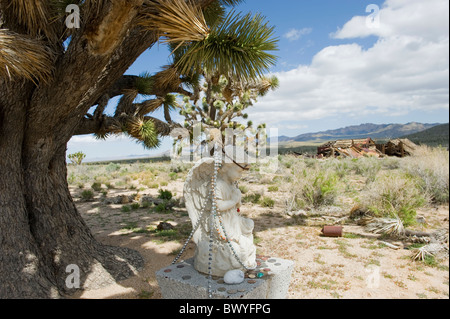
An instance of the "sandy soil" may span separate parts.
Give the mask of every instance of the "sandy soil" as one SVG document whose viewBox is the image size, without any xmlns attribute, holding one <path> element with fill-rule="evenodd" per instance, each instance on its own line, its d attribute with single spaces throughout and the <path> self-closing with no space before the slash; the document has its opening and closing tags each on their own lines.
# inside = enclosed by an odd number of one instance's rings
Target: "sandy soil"
<svg viewBox="0 0 450 319">
<path fill-rule="evenodd" d="M 411 251 L 403 248 L 405 243 L 390 241 L 402 247 L 396 251 L 380 243 L 379 236 L 365 232 L 363 227 L 355 225 L 344 225 L 344 237 L 334 238 L 321 236 L 321 224 L 326 223 L 322 218 L 309 218 L 300 223 L 298 219 L 287 216 L 283 213 L 282 193 L 268 193 L 266 189 L 265 196 L 272 196 L 277 202 L 274 208 L 265 208 L 258 205 L 244 204 L 240 212 L 255 221 L 255 234 L 258 254 L 296 261 L 287 297 L 291 299 L 315 299 L 338 298 L 355 299 L 366 298 L 389 299 L 395 298 L 410 299 L 440 299 L 449 298 L 449 277 L 448 258 L 434 265 L 410 261 Z M 189 230 L 190 221 L 184 208 L 175 208 L 175 212 L 167 214 L 156 213 L 148 208 L 141 208 L 125 212 L 121 210 L 123 204 L 103 204 L 98 194 L 93 201 L 87 202 L 78 199 L 81 189 L 71 188 L 72 192 L 78 207 L 97 239 L 101 242 L 109 245 L 129 247 L 140 252 L 146 261 L 145 267 L 136 276 L 99 290 L 77 292 L 72 298 L 121 298 L 134 299 L 138 298 L 159 299 L 161 295 L 155 276 L 156 271 L 170 264 L 186 239 L 161 238 L 153 230 L 161 221 L 167 221 L 178 228 L 185 224 L 184 228 Z M 449 214 L 448 206 L 429 208 L 417 213 L 425 218 L 426 223 L 419 228 L 426 231 L 448 226 Z M 164 188 L 176 193 L 176 198 L 182 198 L 182 181 L 177 179 Z M 125 194 L 129 195 L 136 191 L 113 189 L 108 192 L 108 198 Z M 195 247 L 191 242 L 182 259 L 192 258 Z M 146 196 L 157 196 L 157 189 L 150 189 L 143 192 Z M 264 185 L 248 184 L 251 189 L 260 188 L 264 189 Z M 349 213 L 345 210 L 337 213 L 334 219 Z"/>
</svg>

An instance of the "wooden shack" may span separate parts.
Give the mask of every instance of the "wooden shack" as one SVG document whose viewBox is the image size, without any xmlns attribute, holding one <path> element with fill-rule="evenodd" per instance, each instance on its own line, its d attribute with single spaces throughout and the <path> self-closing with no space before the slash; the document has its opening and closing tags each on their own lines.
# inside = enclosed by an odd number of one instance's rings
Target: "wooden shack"
<svg viewBox="0 0 450 319">
<path fill-rule="evenodd" d="M 414 151 L 417 147 L 417 145 L 408 139 L 392 139 L 394 140 L 389 140 L 384 146 L 384 147 L 381 151 L 385 154 L 389 156 L 392 156 L 403 157 L 412 155 Z"/>
<path fill-rule="evenodd" d="M 378 150 L 374 141 L 370 138 L 366 138 L 364 139 L 352 139 L 332 141 L 326 143 L 318 147 L 318 156 L 323 157 L 334 157 L 341 156 L 345 157 L 358 158 L 368 156 L 381 157 L 383 154 Z"/>
</svg>

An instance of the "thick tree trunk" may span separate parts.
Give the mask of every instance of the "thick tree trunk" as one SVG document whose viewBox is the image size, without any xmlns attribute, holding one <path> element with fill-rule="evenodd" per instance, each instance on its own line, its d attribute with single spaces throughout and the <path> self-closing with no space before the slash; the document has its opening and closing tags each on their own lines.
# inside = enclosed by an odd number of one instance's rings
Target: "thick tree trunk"
<svg viewBox="0 0 450 319">
<path fill-rule="evenodd" d="M 68 189 L 65 157 L 66 143 L 54 136 L 70 138 L 70 131 L 49 134 L 32 145 L 24 143 L 26 137 L 34 133 L 27 131 L 27 110 L 33 91 L 29 84 L 9 83 L 0 92 L 0 270 L 0 298 L 57 298 L 76 291 L 78 278 L 73 277 L 75 285 L 67 285 L 66 280 L 70 275 L 75 276 L 74 267 L 79 270 L 79 289 L 98 288 L 128 277 L 143 266 L 143 259 L 137 252 L 122 248 L 105 247 L 96 241 L 75 206 Z M 21 94 L 12 94 L 15 92 L 25 92 Z"/>
</svg>

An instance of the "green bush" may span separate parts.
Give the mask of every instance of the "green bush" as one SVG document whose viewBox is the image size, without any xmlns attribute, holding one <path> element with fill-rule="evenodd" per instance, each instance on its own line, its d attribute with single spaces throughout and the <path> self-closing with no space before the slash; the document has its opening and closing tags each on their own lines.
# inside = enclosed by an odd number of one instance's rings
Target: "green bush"
<svg viewBox="0 0 450 319">
<path fill-rule="evenodd" d="M 94 195 L 94 193 L 92 191 L 88 190 L 84 190 L 81 194 L 81 198 L 84 200 L 89 200 L 93 199 Z"/>
<path fill-rule="evenodd" d="M 106 167 L 105 170 L 110 173 L 112 172 L 119 171 L 121 167 L 119 164 L 115 163 L 111 163 L 113 162 L 109 163 Z"/>
<path fill-rule="evenodd" d="M 337 188 L 336 188 L 338 179 L 336 174 L 332 173 L 319 172 L 316 176 L 312 176 L 309 181 L 309 183 L 305 184 L 302 192 L 302 196 L 306 204 L 314 207 L 318 207 L 322 205 L 326 205 L 333 204 L 337 193 Z"/>
<path fill-rule="evenodd" d="M 101 183 L 97 182 L 94 182 L 91 186 L 91 188 L 95 191 L 100 191 L 101 189 Z"/>
<path fill-rule="evenodd" d="M 159 213 L 168 213 L 172 212 L 171 205 L 170 207 L 169 202 L 168 200 L 164 200 L 164 201 L 160 203 L 154 207 L 154 210 Z"/>
<path fill-rule="evenodd" d="M 159 193 L 158 198 L 164 200 L 168 200 L 168 201 L 172 199 L 173 195 L 171 191 L 167 190 L 159 189 Z"/>
<path fill-rule="evenodd" d="M 268 189 L 269 192 L 277 192 L 279 190 L 278 186 L 269 186 Z"/>
<path fill-rule="evenodd" d="M 363 208 L 378 217 L 387 217 L 394 218 L 398 216 L 402 221 L 405 227 L 412 225 L 416 222 L 416 209 L 426 205 L 427 201 L 418 187 L 417 180 L 412 176 L 399 172 L 380 172 L 373 182 L 368 185 L 366 190 L 362 193 L 362 197 L 359 199 Z"/>
<path fill-rule="evenodd" d="M 261 196 L 261 194 L 257 193 L 253 193 L 251 194 L 246 195 L 242 198 L 242 202 L 245 203 L 249 203 L 249 202 L 254 204 L 258 204 L 260 200 Z"/>
<path fill-rule="evenodd" d="M 242 194 L 246 194 L 249 190 L 248 187 L 244 185 L 240 185 L 239 187 L 239 191 L 240 190 Z"/>
<path fill-rule="evenodd" d="M 260 205 L 264 207 L 268 207 L 273 208 L 275 204 L 275 201 L 272 199 L 268 197 L 263 197 L 262 201 L 261 199 L 260 201 Z"/>
<path fill-rule="evenodd" d="M 122 206 L 121 211 L 124 212 L 130 212 L 131 208 L 129 207 L 131 206 L 126 205 Z"/>
<path fill-rule="evenodd" d="M 169 178 L 173 181 L 178 179 L 178 174 L 174 172 L 170 172 L 169 174 Z"/>
<path fill-rule="evenodd" d="M 446 149 L 440 148 L 431 148 L 423 146 L 416 150 L 414 156 L 406 158 L 402 162 L 401 168 L 409 174 L 417 179 L 419 188 L 430 197 L 430 201 L 437 204 L 449 204 L 449 153 Z"/>
<path fill-rule="evenodd" d="M 286 192 L 290 195 L 286 200 L 286 207 L 287 211 L 293 211 L 306 208 L 316 208 L 322 205 L 330 205 L 334 204 L 338 195 L 340 177 L 335 171 L 333 167 L 335 163 L 320 162 L 316 161 L 314 162 L 310 160 L 306 163 L 305 161 L 299 160 L 292 165 L 290 171 L 287 175 L 286 181 L 282 186 Z"/>
</svg>

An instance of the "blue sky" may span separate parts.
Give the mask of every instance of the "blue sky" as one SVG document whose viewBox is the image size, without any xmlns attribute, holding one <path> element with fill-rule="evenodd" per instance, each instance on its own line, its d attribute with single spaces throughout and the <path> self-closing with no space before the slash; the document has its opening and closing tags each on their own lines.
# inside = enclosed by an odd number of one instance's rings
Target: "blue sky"
<svg viewBox="0 0 450 319">
<path fill-rule="evenodd" d="M 242 4 L 236 7 L 235 11 L 261 13 L 274 28 L 279 41 L 278 63 L 269 70 L 280 79 L 280 88 L 261 99 L 248 112 L 254 123 L 266 123 L 268 127 L 278 129 L 279 135 L 295 136 L 304 133 L 320 131 L 365 123 L 406 123 L 415 121 L 425 123 L 447 123 L 449 116 L 449 57 L 449 0 L 388 0 L 384 1 L 336 0 L 276 0 L 247 0 Z M 68 143 L 68 154 L 82 150 L 87 156 L 87 160 L 115 158 L 131 155 L 154 155 L 170 149 L 170 139 L 165 139 L 160 149 L 148 151 L 125 137 L 113 138 L 105 142 L 96 141 L 90 136 L 77 136 Z M 169 62 L 169 52 L 165 45 L 156 45 L 147 51 L 128 69 L 127 74 L 153 73 Z M 377 11 L 365 11 L 369 5 L 374 5 Z M 112 111 L 117 100 L 113 100 L 109 109 Z M 156 112 L 155 117 L 162 118 L 162 114 Z M 375 16 L 375 20 L 368 20 L 369 15 Z"/>
</svg>

